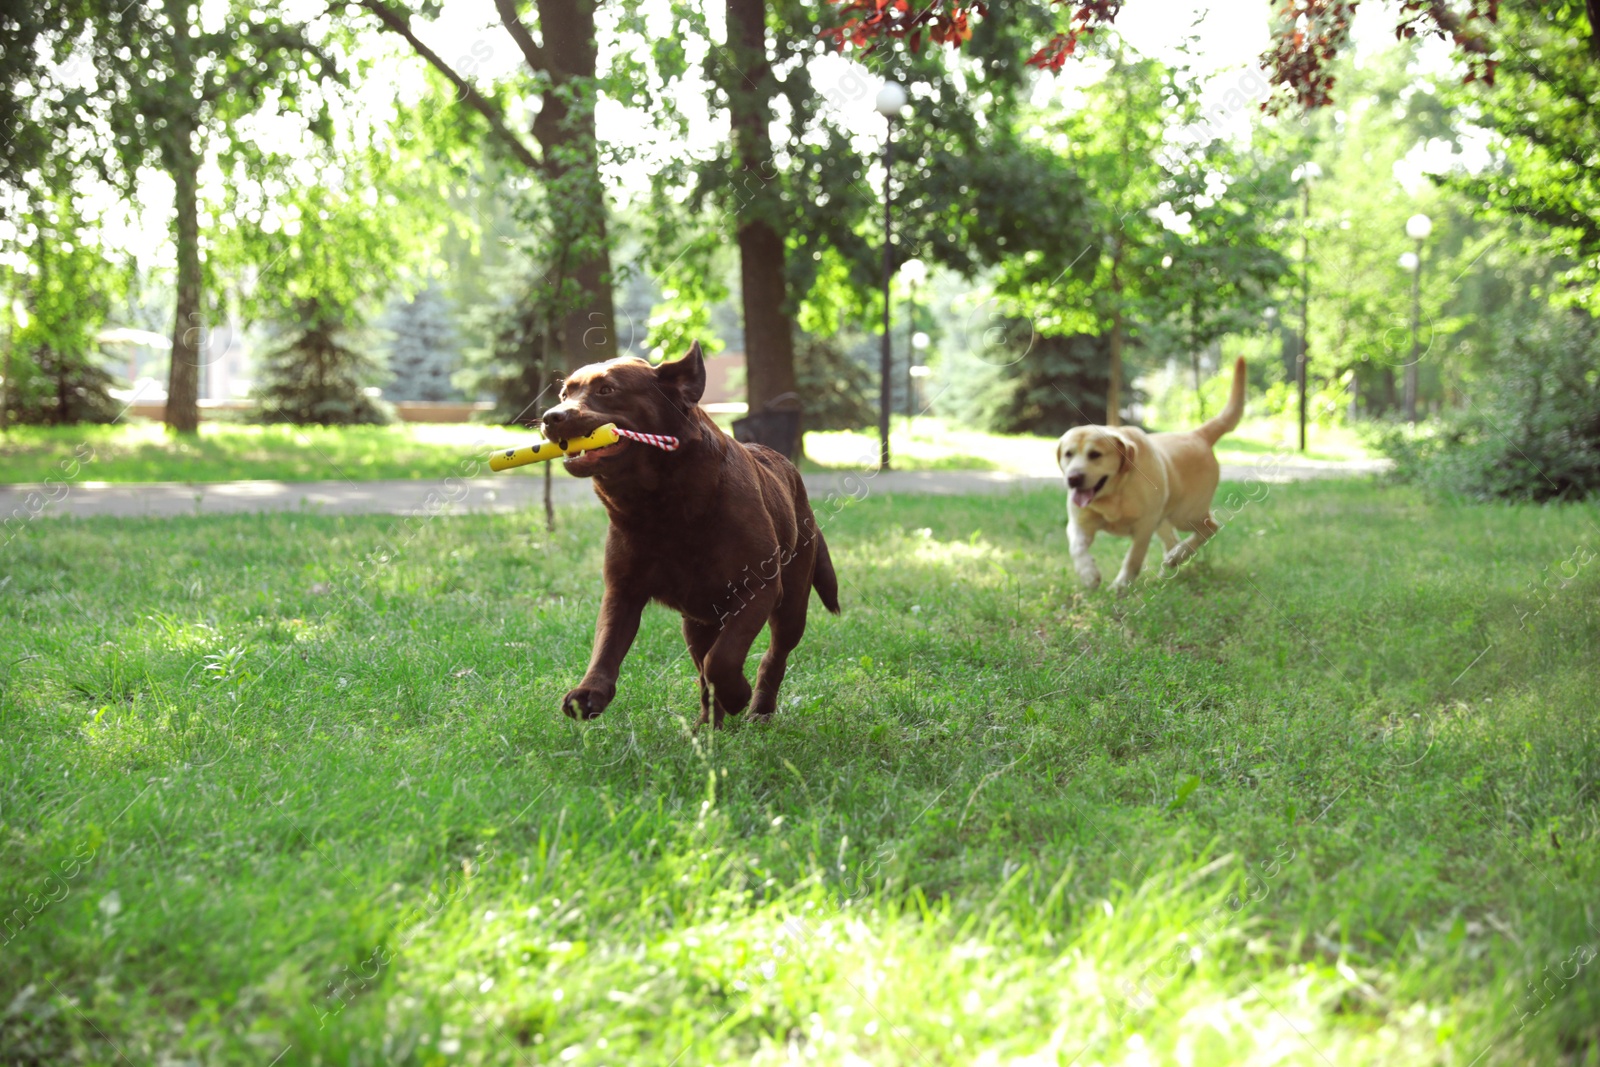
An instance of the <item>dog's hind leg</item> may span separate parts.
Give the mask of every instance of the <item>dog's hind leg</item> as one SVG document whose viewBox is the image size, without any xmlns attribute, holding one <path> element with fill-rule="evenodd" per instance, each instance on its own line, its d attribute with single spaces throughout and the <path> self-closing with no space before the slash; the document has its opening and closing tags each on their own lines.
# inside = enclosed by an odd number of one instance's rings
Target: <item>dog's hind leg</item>
<svg viewBox="0 0 1600 1067">
<path fill-rule="evenodd" d="M 788 656 L 800 642 L 805 632 L 810 591 L 809 584 L 792 591 L 780 602 L 769 620 L 771 642 L 759 665 L 751 710 L 753 718 L 763 721 L 769 718 L 776 709 L 779 690 L 785 677 Z"/>
<path fill-rule="evenodd" d="M 1190 536 L 1174 547 L 1170 545 L 1163 562 L 1165 566 L 1176 567 L 1191 558 L 1197 550 L 1220 530 L 1220 525 L 1209 516 L 1192 525 Z"/>
<path fill-rule="evenodd" d="M 714 728 L 721 728 L 724 716 L 739 714 L 749 705 L 753 689 L 744 674 L 744 665 L 751 645 L 772 612 L 781 593 L 776 582 L 760 590 L 741 612 L 725 618 L 703 660 L 702 676 L 711 686 L 711 720 Z"/>
<path fill-rule="evenodd" d="M 687 646 L 696 669 L 700 693 L 700 715 L 694 725 L 698 726 L 710 721 L 712 702 L 710 685 L 706 677 L 704 664 L 706 656 L 714 643 L 719 632 L 716 626 L 684 617 L 683 630 Z"/>
<path fill-rule="evenodd" d="M 1178 543 L 1177 533 L 1170 521 L 1163 521 L 1158 527 L 1156 533 L 1169 553 Z"/>
</svg>

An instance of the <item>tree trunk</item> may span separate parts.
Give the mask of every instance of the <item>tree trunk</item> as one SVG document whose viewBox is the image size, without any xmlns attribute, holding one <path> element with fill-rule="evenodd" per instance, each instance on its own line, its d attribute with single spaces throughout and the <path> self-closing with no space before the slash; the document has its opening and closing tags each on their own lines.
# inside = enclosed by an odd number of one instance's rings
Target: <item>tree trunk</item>
<svg viewBox="0 0 1600 1067">
<path fill-rule="evenodd" d="M 162 144 L 161 159 L 175 184 L 176 302 L 164 420 L 169 430 L 186 436 L 198 433 L 198 390 L 204 333 L 201 317 L 201 276 L 198 213 L 198 174 L 201 162 L 194 140 L 197 100 L 192 111 L 180 111 Z M 179 76 L 171 92 L 194 98 L 194 66 L 190 53 L 190 8 L 181 0 L 166 0 L 164 11 L 172 27 L 173 65 Z"/>
<path fill-rule="evenodd" d="M 1122 245 L 1120 237 L 1116 236 L 1111 271 L 1111 284 L 1113 295 L 1113 308 L 1109 350 L 1109 377 L 1107 397 L 1106 426 L 1120 426 L 1121 384 L 1123 373 L 1123 290 L 1120 272 Z"/>
<path fill-rule="evenodd" d="M 172 173 L 175 185 L 177 267 L 176 309 L 171 352 L 168 391 L 164 421 L 169 429 L 180 434 L 195 434 L 198 427 L 198 385 L 203 343 L 203 325 L 201 321 L 201 272 L 199 255 L 198 208 L 198 178 L 199 160 L 193 149 L 188 129 L 173 130 L 175 145 Z"/>
<path fill-rule="evenodd" d="M 1206 421 L 1206 411 L 1203 393 L 1197 334 L 1195 326 L 1195 310 L 1192 301 L 1187 310 L 1187 318 L 1189 330 L 1188 345 L 1190 352 L 1193 377 L 1199 415 L 1199 421 Z"/>
<path fill-rule="evenodd" d="M 456 89 L 460 102 L 483 116 L 497 138 L 519 163 L 541 174 L 550 206 L 551 230 L 543 296 L 562 307 L 558 315 L 562 363 L 567 370 L 617 354 L 609 253 L 605 191 L 600 178 L 594 107 L 596 90 L 595 0 L 535 0 L 542 43 L 536 41 L 520 17 L 521 0 L 494 0 L 501 21 L 533 72 L 549 79 L 531 130 L 542 150 L 539 160 L 506 125 L 502 110 L 416 36 L 406 12 L 391 7 L 383 0 L 357 0 L 360 6 L 372 12 L 387 29 L 405 38 L 423 59 L 440 71 Z"/>
<path fill-rule="evenodd" d="M 785 239 L 778 226 L 781 212 L 769 134 L 771 96 L 775 90 L 766 48 L 766 0 L 727 0 L 728 46 L 736 69 L 727 89 L 730 105 L 732 144 L 739 169 L 736 192 L 747 380 L 747 400 L 751 413 L 760 411 L 768 402 L 796 390 L 793 328 L 788 308 Z"/>
<path fill-rule="evenodd" d="M 605 191 L 600 175 L 594 110 L 596 66 L 595 21 L 593 0 L 538 0 L 539 22 L 550 82 L 531 130 L 543 150 L 540 165 L 552 206 L 553 265 L 550 276 L 558 286 L 570 279 L 578 291 L 574 300 L 558 296 L 566 306 L 559 317 L 560 343 L 565 371 L 618 354 L 609 255 Z"/>
</svg>

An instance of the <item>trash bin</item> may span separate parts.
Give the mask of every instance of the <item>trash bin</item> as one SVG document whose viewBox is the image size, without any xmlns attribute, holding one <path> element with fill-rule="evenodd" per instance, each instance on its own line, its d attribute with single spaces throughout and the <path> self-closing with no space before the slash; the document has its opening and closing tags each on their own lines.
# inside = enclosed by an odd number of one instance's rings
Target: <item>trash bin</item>
<svg viewBox="0 0 1600 1067">
<path fill-rule="evenodd" d="M 797 460 L 801 446 L 801 410 L 799 396 L 791 391 L 774 398 L 765 404 L 761 410 L 734 421 L 732 425 L 734 438 L 741 443 L 758 443 L 773 449 L 793 461 Z"/>
</svg>

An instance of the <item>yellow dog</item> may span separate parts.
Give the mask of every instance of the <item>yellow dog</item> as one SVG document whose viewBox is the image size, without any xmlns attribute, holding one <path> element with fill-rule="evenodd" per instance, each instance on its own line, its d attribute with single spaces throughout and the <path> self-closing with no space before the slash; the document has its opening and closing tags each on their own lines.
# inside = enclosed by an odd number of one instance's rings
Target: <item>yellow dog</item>
<svg viewBox="0 0 1600 1067">
<path fill-rule="evenodd" d="M 1219 528 L 1209 510 L 1221 475 L 1213 449 L 1217 439 L 1236 428 L 1244 410 L 1246 375 L 1245 360 L 1236 360 L 1230 399 L 1220 414 L 1191 431 L 1150 434 L 1133 427 L 1080 426 L 1063 434 L 1057 445 L 1057 463 L 1065 477 L 1069 495 L 1068 537 L 1075 568 L 1086 587 L 1097 588 L 1102 578 L 1089 549 L 1099 532 L 1131 537 L 1132 544 L 1112 588 L 1123 593 L 1141 572 L 1152 536 L 1159 535 L 1167 549 L 1163 564 L 1174 568 L 1192 556 Z M 1179 544 L 1177 530 L 1191 534 Z"/>
</svg>

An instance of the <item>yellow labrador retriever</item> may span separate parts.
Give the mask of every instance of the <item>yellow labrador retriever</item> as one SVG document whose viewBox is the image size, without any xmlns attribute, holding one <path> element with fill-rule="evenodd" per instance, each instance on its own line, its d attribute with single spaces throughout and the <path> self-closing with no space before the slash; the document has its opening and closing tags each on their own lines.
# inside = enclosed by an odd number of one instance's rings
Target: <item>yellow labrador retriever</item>
<svg viewBox="0 0 1600 1067">
<path fill-rule="evenodd" d="M 1090 551 L 1095 536 L 1101 532 L 1132 537 L 1132 544 L 1112 588 L 1120 594 L 1130 586 L 1142 569 L 1152 536 L 1159 535 L 1167 550 L 1163 564 L 1174 568 L 1189 558 L 1220 529 L 1209 511 L 1221 474 L 1212 448 L 1218 439 L 1236 428 L 1243 413 L 1246 378 L 1245 360 L 1236 360 L 1230 398 L 1223 411 L 1193 431 L 1148 434 L 1134 427 L 1081 426 L 1064 433 L 1057 445 L 1057 460 L 1069 491 L 1068 537 L 1075 568 L 1086 587 L 1097 588 L 1102 578 Z M 1180 545 L 1176 530 L 1191 534 Z"/>
</svg>

